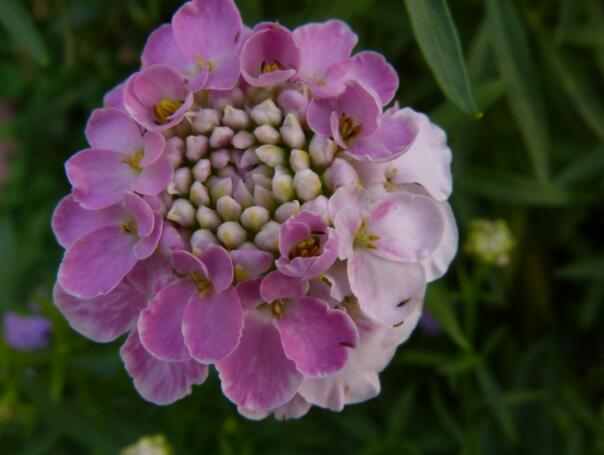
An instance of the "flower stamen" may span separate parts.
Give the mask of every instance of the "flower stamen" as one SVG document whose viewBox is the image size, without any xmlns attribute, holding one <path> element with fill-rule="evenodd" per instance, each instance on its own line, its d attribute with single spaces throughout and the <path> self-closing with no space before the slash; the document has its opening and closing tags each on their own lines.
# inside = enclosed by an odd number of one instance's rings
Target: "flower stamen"
<svg viewBox="0 0 604 455">
<path fill-rule="evenodd" d="M 340 113 L 339 129 L 340 135 L 344 141 L 346 141 L 355 137 L 361 132 L 362 126 L 361 124 L 355 124 L 354 120 L 350 117 L 344 113 Z"/>
<path fill-rule="evenodd" d="M 212 288 L 212 284 L 203 276 L 197 271 L 192 271 L 191 276 L 195 283 L 199 293 L 202 297 Z"/>
<path fill-rule="evenodd" d="M 135 152 L 131 155 L 123 159 L 122 160 L 123 163 L 127 164 L 134 170 L 138 172 L 142 172 L 142 168 L 140 167 L 140 163 L 142 160 L 144 156 L 144 152 L 139 150 Z"/>
<path fill-rule="evenodd" d="M 184 101 L 165 98 L 154 105 L 154 112 L 156 119 L 157 123 L 162 124 L 166 123 L 170 121 L 169 117 L 177 111 L 183 103 Z"/>
<path fill-rule="evenodd" d="M 120 226 L 120 229 L 124 232 L 130 234 L 136 234 L 137 230 L 136 220 L 129 219 L 131 220 L 124 221 Z"/>
<path fill-rule="evenodd" d="M 266 74 L 277 71 L 283 70 L 285 69 L 283 65 L 277 60 L 275 60 L 271 63 L 264 61 L 263 61 L 261 65 L 261 74 Z"/>
<path fill-rule="evenodd" d="M 367 233 L 367 220 L 363 220 L 355 235 L 353 243 L 357 247 L 362 247 L 370 249 L 378 249 L 374 242 L 381 238 L 378 236 L 372 235 Z"/>
<path fill-rule="evenodd" d="M 303 257 L 303 258 L 320 256 L 321 252 L 320 239 L 316 237 L 311 237 L 307 239 L 299 242 L 298 242 L 290 252 L 290 259 L 297 257 Z"/>
</svg>

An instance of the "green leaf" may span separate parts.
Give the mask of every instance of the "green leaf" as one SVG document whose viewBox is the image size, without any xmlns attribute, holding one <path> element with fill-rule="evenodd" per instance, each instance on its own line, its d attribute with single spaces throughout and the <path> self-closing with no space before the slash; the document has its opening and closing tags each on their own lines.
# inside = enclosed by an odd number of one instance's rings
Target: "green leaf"
<svg viewBox="0 0 604 455">
<path fill-rule="evenodd" d="M 43 40 L 35 26 L 31 17 L 19 0 L 2 0 L 0 3 L 0 23 L 16 43 L 24 48 L 35 61 L 41 65 L 46 65 L 49 61 L 47 50 Z"/>
<path fill-rule="evenodd" d="M 453 308 L 452 299 L 444 286 L 439 283 L 431 285 L 428 289 L 425 300 L 427 309 L 440 324 L 449 337 L 462 349 L 466 351 L 471 350 L 471 346 L 468 340 L 462 331 Z"/>
<path fill-rule="evenodd" d="M 597 280 L 604 279 L 604 256 L 593 258 L 579 262 L 560 268 L 557 272 L 557 276 L 562 278 L 584 280 Z"/>
<path fill-rule="evenodd" d="M 504 81 L 511 110 L 518 127 L 523 137 L 531 159 L 535 174 L 541 182 L 546 182 L 549 177 L 549 140 L 543 105 L 543 101 L 534 60 L 529 49 L 529 44 L 525 31 L 516 11 L 512 1 L 488 0 L 487 5 L 487 15 L 490 32 L 498 67 Z"/>
<path fill-rule="evenodd" d="M 573 160 L 556 179 L 556 183 L 560 185 L 565 185 L 583 183 L 587 182 L 596 178 L 600 178 L 604 170 L 604 147 L 598 147 L 590 152 Z"/>
<path fill-rule="evenodd" d="M 440 87 L 449 100 L 464 112 L 478 118 L 482 116 L 477 107 L 473 96 L 458 34 L 446 0 L 405 0 L 406 7 L 409 14 L 413 31 L 420 48 Z"/>
<path fill-rule="evenodd" d="M 507 437 L 512 441 L 517 441 L 518 435 L 515 426 L 501 390 L 492 375 L 486 367 L 480 367 L 476 372 L 478 381 L 481 387 L 487 403 Z"/>
</svg>

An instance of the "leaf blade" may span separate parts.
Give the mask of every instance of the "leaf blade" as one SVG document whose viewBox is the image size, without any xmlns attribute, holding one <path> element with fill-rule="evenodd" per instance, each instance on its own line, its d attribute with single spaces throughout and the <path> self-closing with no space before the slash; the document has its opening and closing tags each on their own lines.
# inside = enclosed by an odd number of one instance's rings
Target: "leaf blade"
<svg viewBox="0 0 604 455">
<path fill-rule="evenodd" d="M 31 17 L 21 3 L 20 0 L 2 0 L 0 3 L 0 23 L 6 30 L 15 42 L 19 43 L 36 62 L 42 66 L 48 64 L 49 60 L 47 49 Z"/>
</svg>

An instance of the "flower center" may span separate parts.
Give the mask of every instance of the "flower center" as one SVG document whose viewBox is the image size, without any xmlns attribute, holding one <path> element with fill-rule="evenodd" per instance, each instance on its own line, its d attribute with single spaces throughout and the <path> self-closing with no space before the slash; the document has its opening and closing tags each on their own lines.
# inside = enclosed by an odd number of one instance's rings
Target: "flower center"
<svg viewBox="0 0 604 455">
<path fill-rule="evenodd" d="M 132 219 L 130 219 L 125 221 L 120 225 L 120 229 L 124 232 L 130 234 L 136 234 L 137 232 L 137 228 L 136 221 Z"/>
<path fill-rule="evenodd" d="M 141 162 L 144 155 L 144 152 L 139 150 L 135 152 L 130 156 L 123 159 L 122 160 L 123 163 L 127 164 L 134 170 L 138 172 L 142 171 L 142 168 L 140 166 L 140 162 Z"/>
<path fill-rule="evenodd" d="M 279 317 L 283 314 L 283 310 L 286 303 L 284 299 L 278 299 L 273 302 L 271 306 L 272 306 L 272 310 L 273 314 L 275 317 Z"/>
<path fill-rule="evenodd" d="M 191 276 L 195 283 L 199 293 L 202 296 L 206 294 L 212 287 L 212 284 L 203 276 L 199 273 L 199 272 L 195 271 L 191 273 Z"/>
<path fill-rule="evenodd" d="M 272 63 L 270 62 L 263 61 L 261 65 L 261 74 L 265 74 L 277 71 L 284 70 L 285 68 L 278 60 L 274 60 Z"/>
<path fill-rule="evenodd" d="M 198 67 L 202 69 L 203 69 L 204 66 L 207 66 L 209 72 L 214 71 L 215 65 L 212 61 L 204 59 L 204 57 L 200 55 L 199 54 L 196 58 L 196 62 Z"/>
<path fill-rule="evenodd" d="M 292 259 L 296 257 L 303 257 L 303 258 L 320 256 L 321 252 L 320 239 L 317 237 L 311 237 L 307 239 L 302 241 L 297 244 L 291 249 L 289 257 Z"/>
<path fill-rule="evenodd" d="M 362 124 L 355 124 L 353 118 L 349 117 L 344 113 L 340 113 L 339 129 L 340 135 L 344 141 L 346 141 L 353 138 L 359 134 L 362 128 Z"/>
<path fill-rule="evenodd" d="M 162 124 L 166 123 L 170 120 L 169 117 L 177 111 L 183 103 L 183 102 L 179 100 L 175 100 L 166 98 L 154 105 L 154 112 L 156 119 L 157 123 Z"/>
<path fill-rule="evenodd" d="M 354 245 L 358 247 L 362 247 L 370 249 L 376 249 L 377 247 L 374 242 L 380 239 L 380 237 L 373 235 L 367 233 L 367 220 L 363 220 L 359 228 L 356 233 L 353 241 Z"/>
</svg>

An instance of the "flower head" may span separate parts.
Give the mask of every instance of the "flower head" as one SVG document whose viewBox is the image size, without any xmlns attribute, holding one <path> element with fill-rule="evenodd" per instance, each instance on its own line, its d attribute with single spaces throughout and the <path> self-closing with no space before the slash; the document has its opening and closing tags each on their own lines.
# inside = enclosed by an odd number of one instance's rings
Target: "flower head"
<svg viewBox="0 0 604 455">
<path fill-rule="evenodd" d="M 55 302 L 75 330 L 97 342 L 107 342 L 128 335 L 119 353 L 141 396 L 155 404 L 167 404 L 182 398 L 207 377 L 209 364 L 217 368 L 224 393 L 247 418 L 260 419 L 272 414 L 281 419 L 302 416 L 313 405 L 339 410 L 345 405 L 369 399 L 379 393 L 379 374 L 417 324 L 427 283 L 444 274 L 457 249 L 457 229 L 446 199 L 450 191 L 449 154 L 441 131 L 411 109 L 387 108 L 398 87 L 398 75 L 380 54 L 369 51 L 352 54 L 358 37 L 339 20 L 305 25 L 292 31 L 276 23 L 262 23 L 246 29 L 232 0 L 194 0 L 181 7 L 170 22 L 151 33 L 142 55 L 142 68 L 105 96 L 105 108 L 94 111 L 86 131 L 91 148 L 74 155 L 65 166 L 74 190 L 57 205 L 52 224 L 58 241 L 66 250 L 55 287 Z"/>
<path fill-rule="evenodd" d="M 26 316 L 11 312 L 6 312 L 3 317 L 3 330 L 4 338 L 7 344 L 14 349 L 21 351 L 30 351 L 47 347 L 50 342 L 51 326 L 49 321 L 45 318 L 41 316 Z"/>
</svg>

